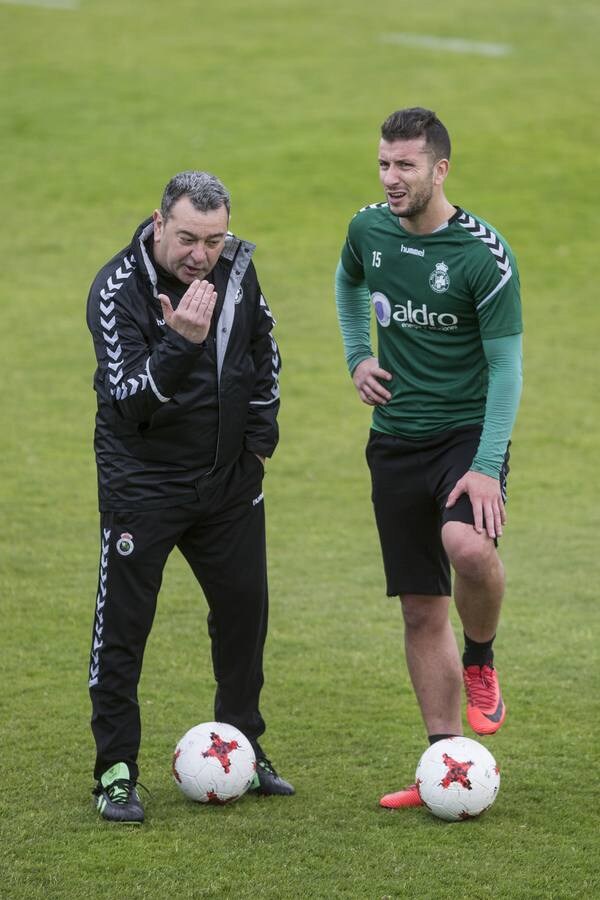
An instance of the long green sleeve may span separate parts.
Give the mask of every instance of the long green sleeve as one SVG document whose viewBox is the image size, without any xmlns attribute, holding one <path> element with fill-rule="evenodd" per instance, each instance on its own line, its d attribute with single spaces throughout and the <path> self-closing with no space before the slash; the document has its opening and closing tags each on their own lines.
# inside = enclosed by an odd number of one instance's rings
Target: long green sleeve
<svg viewBox="0 0 600 900">
<path fill-rule="evenodd" d="M 365 282 L 356 280 L 349 275 L 340 261 L 335 274 L 335 294 L 338 318 L 342 335 L 346 360 L 351 374 L 359 363 L 364 359 L 374 356 L 371 346 L 370 329 L 371 310 L 370 305 L 370 295 Z"/>
<path fill-rule="evenodd" d="M 483 349 L 489 368 L 489 378 L 485 414 L 482 433 L 478 449 L 470 469 L 498 478 L 517 414 L 522 388 L 522 334 L 515 334 L 499 338 L 483 340 Z"/>
</svg>

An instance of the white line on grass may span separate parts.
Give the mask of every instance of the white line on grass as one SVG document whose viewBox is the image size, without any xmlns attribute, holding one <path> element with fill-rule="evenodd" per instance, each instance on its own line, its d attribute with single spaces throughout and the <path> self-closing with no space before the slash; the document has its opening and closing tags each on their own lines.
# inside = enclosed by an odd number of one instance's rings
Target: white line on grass
<svg viewBox="0 0 600 900">
<path fill-rule="evenodd" d="M 30 6 L 47 8 L 66 9 L 77 9 L 79 5 L 78 0 L 0 0 L 0 3 L 16 5 Z"/>
<path fill-rule="evenodd" d="M 447 38 L 430 35 L 424 35 L 405 33 L 390 33 L 381 35 L 381 42 L 413 47 L 420 47 L 428 49 L 446 51 L 465 54 L 472 54 L 493 57 L 500 57 L 509 55 L 512 51 L 512 46 L 504 44 L 477 42 L 459 38 Z"/>
</svg>

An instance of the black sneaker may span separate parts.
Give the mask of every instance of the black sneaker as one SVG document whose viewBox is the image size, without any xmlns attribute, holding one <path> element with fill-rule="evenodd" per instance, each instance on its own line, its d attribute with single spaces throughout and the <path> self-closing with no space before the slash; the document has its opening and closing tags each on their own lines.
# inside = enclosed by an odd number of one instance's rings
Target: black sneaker
<svg viewBox="0 0 600 900">
<path fill-rule="evenodd" d="M 127 765 L 121 762 L 114 765 L 103 774 L 93 792 L 97 798 L 96 806 L 101 816 L 107 820 L 127 824 L 141 824 L 144 820 L 144 810 L 136 789 L 136 781 L 130 777 L 130 773 Z"/>
<path fill-rule="evenodd" d="M 248 791 L 265 796 L 272 795 L 293 795 L 295 791 L 294 787 L 289 783 L 280 777 L 269 760 L 264 755 L 257 757 L 256 768 L 256 773 Z"/>
</svg>

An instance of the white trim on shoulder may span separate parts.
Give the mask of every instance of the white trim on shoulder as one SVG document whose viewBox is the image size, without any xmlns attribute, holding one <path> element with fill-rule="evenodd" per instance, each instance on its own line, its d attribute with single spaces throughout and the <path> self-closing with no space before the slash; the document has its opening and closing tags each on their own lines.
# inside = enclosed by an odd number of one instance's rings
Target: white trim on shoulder
<svg viewBox="0 0 600 900">
<path fill-rule="evenodd" d="M 481 309 L 485 304 L 493 298 L 496 294 L 508 281 L 512 276 L 512 270 L 510 267 L 498 284 L 476 307 L 477 310 Z"/>
</svg>

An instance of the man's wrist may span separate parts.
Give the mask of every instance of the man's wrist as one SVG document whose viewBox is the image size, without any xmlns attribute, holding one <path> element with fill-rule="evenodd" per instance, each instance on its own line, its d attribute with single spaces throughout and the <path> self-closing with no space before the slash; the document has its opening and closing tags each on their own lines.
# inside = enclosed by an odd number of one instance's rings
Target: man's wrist
<svg viewBox="0 0 600 900">
<path fill-rule="evenodd" d="M 366 360 L 370 359 L 375 358 L 374 353 L 369 349 L 368 351 L 364 351 L 357 355 L 353 355 L 348 361 L 348 367 L 352 377 L 360 364 Z"/>
<path fill-rule="evenodd" d="M 495 480 L 499 480 L 500 474 L 500 470 L 491 464 L 473 462 L 469 470 L 478 474 L 482 474 L 495 479 Z"/>
</svg>

